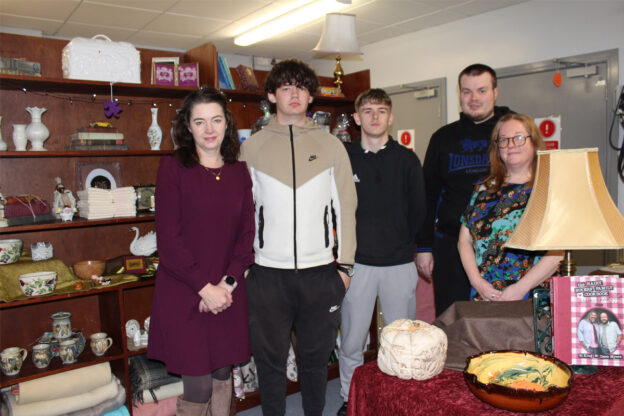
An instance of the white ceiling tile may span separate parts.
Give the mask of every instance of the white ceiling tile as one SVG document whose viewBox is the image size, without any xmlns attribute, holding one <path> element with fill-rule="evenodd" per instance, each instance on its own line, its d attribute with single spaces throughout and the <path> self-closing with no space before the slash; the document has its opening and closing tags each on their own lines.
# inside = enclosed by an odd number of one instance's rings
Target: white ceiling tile
<svg viewBox="0 0 624 416">
<path fill-rule="evenodd" d="M 371 22 L 388 25 L 397 23 L 407 18 L 430 13 L 436 11 L 431 6 L 417 2 L 406 0 L 383 0 L 384 7 L 379 7 L 379 3 L 371 3 L 365 6 L 358 8 L 354 12 L 358 19 L 362 19 Z"/>
<path fill-rule="evenodd" d="M 514 4 L 522 3 L 527 0 L 499 0 L 495 1 L 489 0 L 474 0 L 474 1 L 459 5 L 452 10 L 465 16 L 470 16 L 479 14 L 510 6 Z"/>
<path fill-rule="evenodd" d="M 10 27 L 41 31 L 43 35 L 51 36 L 56 35 L 56 31 L 63 25 L 63 21 L 48 19 L 41 19 L 18 16 L 0 14 L 0 25 Z"/>
<path fill-rule="evenodd" d="M 146 31 L 142 31 L 132 35 L 128 40 L 130 42 L 136 45 L 150 48 L 170 50 L 185 51 L 193 48 L 207 42 L 207 41 L 199 37 L 174 35 L 169 33 Z"/>
<path fill-rule="evenodd" d="M 75 23 L 92 24 L 96 24 L 131 29 L 139 29 L 143 27 L 159 15 L 159 12 L 128 8 L 114 5 L 106 5 L 97 3 L 82 3 L 72 15 L 70 21 Z"/>
<path fill-rule="evenodd" d="M 181 0 L 167 11 L 171 13 L 176 13 L 232 21 L 253 13 L 272 3 L 271 1 L 241 0 L 206 0 L 202 1 L 192 0 Z"/>
<path fill-rule="evenodd" d="M 190 16 L 176 15 L 166 13 L 157 17 L 143 28 L 144 30 L 171 33 L 176 33 L 184 35 L 203 36 L 215 31 L 227 24 L 227 22 L 217 21 L 204 18 Z"/>
<path fill-rule="evenodd" d="M 55 35 L 63 38 L 84 37 L 90 38 L 98 34 L 104 34 L 114 41 L 126 41 L 128 37 L 135 31 L 116 27 L 110 27 L 102 25 L 79 24 L 75 23 L 65 23 L 58 31 Z"/>
<path fill-rule="evenodd" d="M 57 0 L 53 1 L 45 0 L 0 0 L 0 13 L 4 13 L 29 17 L 33 17 L 51 19 L 65 20 L 79 4 L 79 0 Z"/>
<path fill-rule="evenodd" d="M 139 9 L 163 12 L 166 11 L 176 4 L 180 0 L 98 0 L 84 0 L 85 3 L 89 3 L 102 5 L 130 7 L 132 8 Z M 196 2 L 198 0 L 192 0 Z"/>
<path fill-rule="evenodd" d="M 362 46 L 371 43 L 377 42 L 386 39 L 402 35 L 406 32 L 405 31 L 395 27 L 385 27 L 385 28 L 360 35 L 358 38 L 361 47 Z"/>
<path fill-rule="evenodd" d="M 450 9 L 437 12 L 431 15 L 406 21 L 397 26 L 397 28 L 401 29 L 408 33 L 452 22 L 464 17 L 460 14 L 455 12 L 455 9 Z"/>
</svg>

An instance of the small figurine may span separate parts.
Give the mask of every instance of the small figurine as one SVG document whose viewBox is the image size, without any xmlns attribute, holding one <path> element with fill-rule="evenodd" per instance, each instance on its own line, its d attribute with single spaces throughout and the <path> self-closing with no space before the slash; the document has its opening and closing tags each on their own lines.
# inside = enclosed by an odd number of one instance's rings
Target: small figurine
<svg viewBox="0 0 624 416">
<path fill-rule="evenodd" d="M 60 177 L 55 177 L 56 185 L 57 183 L 54 193 L 53 211 L 57 218 L 61 218 L 65 221 L 70 221 L 77 210 L 76 207 L 76 200 L 71 191 L 65 188 Z"/>
<path fill-rule="evenodd" d="M 130 251 L 133 255 L 138 256 L 148 256 L 152 254 L 157 250 L 156 233 L 153 231 L 149 231 L 146 235 L 139 237 L 139 229 L 136 227 L 131 227 L 131 230 L 135 231 L 135 237 L 130 246 Z"/>
<path fill-rule="evenodd" d="M 263 115 L 256 120 L 252 127 L 252 134 L 253 134 L 260 130 L 268 124 L 271 116 L 270 111 L 270 103 L 266 100 L 262 100 L 259 105 L 260 110 L 262 111 Z"/>
<path fill-rule="evenodd" d="M 336 119 L 336 126 L 333 130 L 332 133 L 342 141 L 347 143 L 351 141 L 351 137 L 348 131 L 349 125 L 350 125 L 349 120 L 349 116 L 343 113 L 339 115 Z"/>
</svg>

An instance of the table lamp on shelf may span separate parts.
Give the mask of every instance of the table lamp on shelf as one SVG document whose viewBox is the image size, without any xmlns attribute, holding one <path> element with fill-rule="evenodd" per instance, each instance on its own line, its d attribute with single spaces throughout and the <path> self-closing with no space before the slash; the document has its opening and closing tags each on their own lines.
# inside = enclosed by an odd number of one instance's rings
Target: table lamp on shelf
<svg viewBox="0 0 624 416">
<path fill-rule="evenodd" d="M 317 52 L 335 54 L 336 56 L 336 65 L 333 73 L 336 79 L 334 82 L 340 93 L 343 82 L 342 77 L 344 74 L 341 64 L 342 55 L 361 55 L 356 33 L 355 28 L 355 14 L 333 13 L 328 13 L 326 17 L 322 34 L 318 43 L 313 50 Z"/>
<path fill-rule="evenodd" d="M 536 251 L 555 250 L 565 250 L 565 257 L 561 264 L 560 273 L 565 276 L 575 275 L 576 269 L 569 250 L 615 249 L 624 248 L 624 220 L 610 196 L 603 179 L 599 163 L 597 148 L 581 149 L 538 151 L 538 157 L 536 175 L 531 196 L 521 219 L 505 247 Z"/>
</svg>

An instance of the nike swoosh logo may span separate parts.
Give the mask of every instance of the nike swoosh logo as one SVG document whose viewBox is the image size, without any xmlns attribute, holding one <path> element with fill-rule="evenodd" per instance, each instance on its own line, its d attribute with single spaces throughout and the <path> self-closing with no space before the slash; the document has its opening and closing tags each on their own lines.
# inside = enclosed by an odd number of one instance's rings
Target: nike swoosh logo
<svg viewBox="0 0 624 416">
<path fill-rule="evenodd" d="M 311 155 L 308 160 L 311 161 L 316 160 L 317 158 L 317 156 L 315 155 Z"/>
<path fill-rule="evenodd" d="M 333 305 L 335 306 L 331 306 L 329 310 L 330 313 L 337 311 L 340 307 L 340 305 Z"/>
</svg>

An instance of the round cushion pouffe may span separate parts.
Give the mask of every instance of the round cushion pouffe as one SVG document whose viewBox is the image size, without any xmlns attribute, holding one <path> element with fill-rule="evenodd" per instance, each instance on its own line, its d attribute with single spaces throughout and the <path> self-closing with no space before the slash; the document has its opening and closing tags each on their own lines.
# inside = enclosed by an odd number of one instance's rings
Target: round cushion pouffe
<svg viewBox="0 0 624 416">
<path fill-rule="evenodd" d="M 383 328 L 381 334 L 380 347 L 378 355 L 378 366 L 383 373 L 405 379 L 425 380 L 435 376 L 442 371 L 446 360 L 448 342 L 446 334 L 439 328 L 418 320 L 398 319 Z"/>
</svg>

